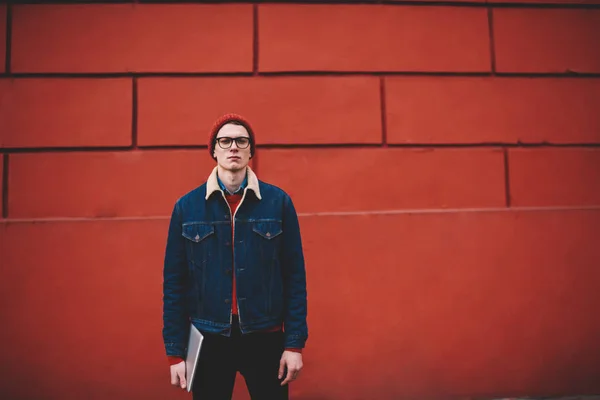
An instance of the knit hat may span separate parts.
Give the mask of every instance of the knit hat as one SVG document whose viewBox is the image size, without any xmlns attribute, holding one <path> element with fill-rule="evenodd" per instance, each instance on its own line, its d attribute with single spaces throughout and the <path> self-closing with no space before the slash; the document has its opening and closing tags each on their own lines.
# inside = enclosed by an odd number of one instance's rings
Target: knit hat
<svg viewBox="0 0 600 400">
<path fill-rule="evenodd" d="M 210 132 L 208 145 L 208 149 L 211 156 L 215 159 L 214 155 L 214 151 L 216 143 L 216 137 L 220 129 L 227 123 L 236 122 L 244 127 L 247 131 L 249 135 L 250 139 L 250 147 L 251 157 L 253 157 L 255 152 L 255 139 L 254 132 L 249 122 L 243 117 L 240 115 L 231 113 L 229 114 L 225 114 L 215 121 Z"/>
</svg>

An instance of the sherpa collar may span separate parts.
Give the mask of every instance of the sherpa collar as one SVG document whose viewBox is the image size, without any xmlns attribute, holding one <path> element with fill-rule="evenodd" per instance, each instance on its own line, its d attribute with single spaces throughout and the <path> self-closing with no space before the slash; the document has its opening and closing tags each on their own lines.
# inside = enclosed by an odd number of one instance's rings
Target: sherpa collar
<svg viewBox="0 0 600 400">
<path fill-rule="evenodd" d="M 213 170 L 207 180 L 206 193 L 206 200 L 216 191 L 222 191 L 219 186 L 217 178 L 217 173 L 218 167 L 215 166 Z M 248 181 L 247 186 L 245 190 L 253 190 L 256 196 L 260 201 L 262 198 L 260 192 L 258 178 L 248 165 L 247 170 L 247 177 Z"/>
</svg>

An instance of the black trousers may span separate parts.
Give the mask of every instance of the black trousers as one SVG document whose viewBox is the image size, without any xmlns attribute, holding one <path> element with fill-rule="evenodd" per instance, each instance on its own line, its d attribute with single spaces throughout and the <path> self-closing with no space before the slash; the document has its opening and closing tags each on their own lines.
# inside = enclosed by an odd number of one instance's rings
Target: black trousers
<svg viewBox="0 0 600 400">
<path fill-rule="evenodd" d="M 288 385 L 281 386 L 281 382 L 285 379 L 285 373 L 282 379 L 278 379 L 279 364 L 284 348 L 283 332 L 259 332 L 241 335 L 237 321 L 234 319 L 232 335 L 228 337 L 214 334 L 204 334 L 204 338 L 192 389 L 193 400 L 230 400 L 232 397 L 236 374 L 238 370 L 244 378 L 252 400 L 288 400 Z"/>
</svg>

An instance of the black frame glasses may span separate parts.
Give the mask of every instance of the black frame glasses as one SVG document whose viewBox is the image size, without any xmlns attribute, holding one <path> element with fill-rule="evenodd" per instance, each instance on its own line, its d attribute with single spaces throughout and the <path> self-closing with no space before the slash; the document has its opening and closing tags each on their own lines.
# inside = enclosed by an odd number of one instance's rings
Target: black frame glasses
<svg viewBox="0 0 600 400">
<path fill-rule="evenodd" d="M 249 137 L 242 136 L 240 137 L 222 137 L 216 138 L 218 145 L 223 149 L 229 149 L 232 145 L 235 140 L 237 148 L 242 149 L 247 149 L 251 142 Z"/>
</svg>

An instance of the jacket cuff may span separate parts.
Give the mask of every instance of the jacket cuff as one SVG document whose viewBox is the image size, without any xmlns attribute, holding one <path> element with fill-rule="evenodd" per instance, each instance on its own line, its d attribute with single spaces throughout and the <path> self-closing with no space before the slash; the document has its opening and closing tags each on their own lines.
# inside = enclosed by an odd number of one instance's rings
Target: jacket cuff
<svg viewBox="0 0 600 400">
<path fill-rule="evenodd" d="M 307 338 L 299 335 L 290 334 L 286 334 L 288 335 L 285 335 L 285 340 L 284 347 L 287 349 L 301 349 L 305 347 L 305 343 Z"/>
<path fill-rule="evenodd" d="M 166 355 L 168 356 L 172 356 L 179 357 L 183 359 L 186 351 L 185 347 L 187 346 L 181 344 L 175 343 L 165 343 Z"/>
</svg>

